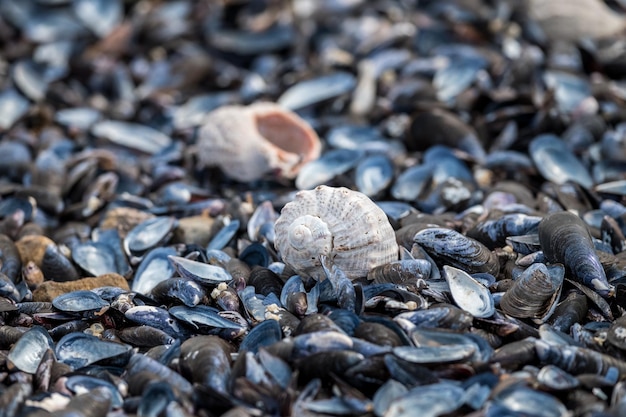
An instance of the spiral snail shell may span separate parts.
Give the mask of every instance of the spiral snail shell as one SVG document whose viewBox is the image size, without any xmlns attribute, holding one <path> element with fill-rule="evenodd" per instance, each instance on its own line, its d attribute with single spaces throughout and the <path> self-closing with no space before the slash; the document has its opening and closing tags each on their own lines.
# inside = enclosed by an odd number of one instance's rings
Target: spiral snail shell
<svg viewBox="0 0 626 417">
<path fill-rule="evenodd" d="M 316 133 L 308 123 L 296 114 L 274 103 L 261 102 L 245 106 L 234 105 L 221 107 L 209 113 L 203 126 L 199 131 L 197 144 L 199 161 L 202 166 L 218 166 L 230 178 L 243 182 L 257 180 L 268 174 L 273 174 L 279 177 L 294 178 L 302 165 L 319 157 L 321 150 L 321 143 Z"/>
<path fill-rule="evenodd" d="M 362 193 L 345 188 L 335 188 L 321 185 L 313 190 L 299 191 L 292 202 L 285 205 L 275 225 L 276 238 L 275 245 L 283 260 L 300 274 L 320 280 L 324 275 L 323 269 L 320 263 L 320 255 L 325 255 L 351 279 L 365 277 L 372 268 L 397 260 L 398 250 L 394 232 L 384 212 L 375 203 Z"/>
</svg>

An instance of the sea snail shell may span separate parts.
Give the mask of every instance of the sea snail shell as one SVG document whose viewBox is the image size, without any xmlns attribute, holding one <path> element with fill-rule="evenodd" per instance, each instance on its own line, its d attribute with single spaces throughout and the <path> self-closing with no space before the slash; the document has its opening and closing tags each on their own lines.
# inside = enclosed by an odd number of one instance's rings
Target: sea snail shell
<svg viewBox="0 0 626 417">
<path fill-rule="evenodd" d="M 275 225 L 275 246 L 284 261 L 302 275 L 310 276 L 318 280 L 323 279 L 324 274 L 319 257 L 324 254 L 351 279 L 365 277 L 372 268 L 397 260 L 398 250 L 394 232 L 384 212 L 375 203 L 362 193 L 343 188 L 335 188 L 321 185 L 313 190 L 299 191 L 292 202 L 285 205 Z"/>
<path fill-rule="evenodd" d="M 302 165 L 319 157 L 321 150 L 321 144 L 318 136 L 308 123 L 296 114 L 274 103 L 263 102 L 244 106 L 233 105 L 220 107 L 207 115 L 205 123 L 198 133 L 198 158 L 201 166 L 218 166 L 230 178 L 244 182 L 256 180 L 269 173 L 286 178 L 294 178 Z"/>
</svg>

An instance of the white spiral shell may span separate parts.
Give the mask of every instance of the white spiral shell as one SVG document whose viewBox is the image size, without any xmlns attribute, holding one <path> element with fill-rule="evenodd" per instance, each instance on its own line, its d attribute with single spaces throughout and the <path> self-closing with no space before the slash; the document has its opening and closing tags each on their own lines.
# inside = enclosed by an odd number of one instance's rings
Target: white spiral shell
<svg viewBox="0 0 626 417">
<path fill-rule="evenodd" d="M 300 274 L 323 280 L 324 274 L 319 257 L 324 254 L 336 265 L 343 270 L 350 279 L 365 277 L 371 268 L 397 260 L 398 250 L 394 232 L 384 212 L 364 194 L 345 188 L 335 188 L 321 185 L 313 190 L 299 191 L 292 202 L 285 205 L 275 225 L 276 238 L 275 245 L 283 260 Z"/>
</svg>

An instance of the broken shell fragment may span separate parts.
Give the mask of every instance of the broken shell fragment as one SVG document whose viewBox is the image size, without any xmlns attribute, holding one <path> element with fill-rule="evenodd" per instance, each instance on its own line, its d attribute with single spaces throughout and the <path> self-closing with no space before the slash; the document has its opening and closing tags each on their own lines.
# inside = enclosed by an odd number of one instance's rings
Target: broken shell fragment
<svg viewBox="0 0 626 417">
<path fill-rule="evenodd" d="M 205 166 L 218 166 L 230 178 L 243 182 L 257 180 L 268 174 L 272 174 L 285 178 L 294 178 L 303 164 L 319 158 L 321 150 L 321 143 L 316 133 L 307 122 L 294 113 L 274 103 L 263 102 L 244 106 L 224 106 L 208 113 L 204 126 L 199 130 L 198 149 L 199 162 Z"/>
</svg>

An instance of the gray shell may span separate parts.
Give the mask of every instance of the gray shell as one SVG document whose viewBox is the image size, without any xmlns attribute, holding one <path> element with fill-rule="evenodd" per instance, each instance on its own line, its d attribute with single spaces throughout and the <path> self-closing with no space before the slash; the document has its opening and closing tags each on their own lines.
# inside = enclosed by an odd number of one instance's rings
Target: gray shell
<svg viewBox="0 0 626 417">
<path fill-rule="evenodd" d="M 320 255 L 325 255 L 351 279 L 365 277 L 372 268 L 397 260 L 398 250 L 394 231 L 383 211 L 364 194 L 344 188 L 335 188 L 321 185 L 312 190 L 298 192 L 294 200 L 285 205 L 275 225 L 276 238 L 275 247 L 282 257 L 284 262 L 294 268 L 299 274 L 311 276 L 317 279 L 323 279 L 324 274 L 320 261 Z"/>
</svg>

